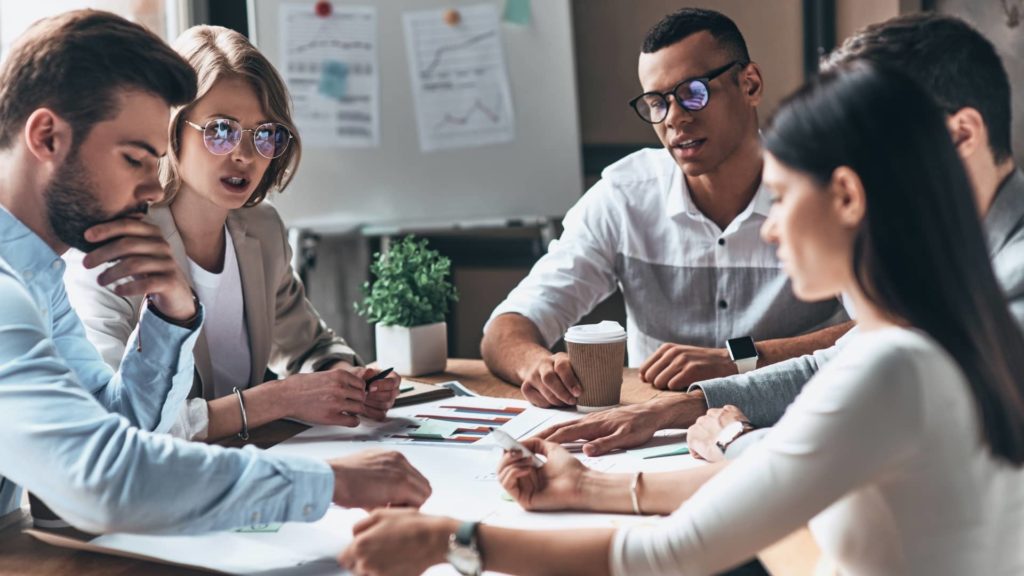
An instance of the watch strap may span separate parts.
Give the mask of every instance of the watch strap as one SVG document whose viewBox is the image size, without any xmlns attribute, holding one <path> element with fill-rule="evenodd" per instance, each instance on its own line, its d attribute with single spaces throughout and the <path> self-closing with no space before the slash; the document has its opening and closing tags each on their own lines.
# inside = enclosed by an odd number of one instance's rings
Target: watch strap
<svg viewBox="0 0 1024 576">
<path fill-rule="evenodd" d="M 716 447 L 724 454 L 731 443 L 742 435 L 746 427 L 742 422 L 737 421 L 732 423 L 731 423 L 721 430 L 715 441 Z"/>
<path fill-rule="evenodd" d="M 455 540 L 459 545 L 467 547 L 476 547 L 476 534 L 480 521 L 464 521 L 459 527 L 455 533 Z"/>
<path fill-rule="evenodd" d="M 739 374 L 741 374 L 755 370 L 757 367 L 758 356 L 747 358 L 733 361 L 737 368 Z"/>
</svg>

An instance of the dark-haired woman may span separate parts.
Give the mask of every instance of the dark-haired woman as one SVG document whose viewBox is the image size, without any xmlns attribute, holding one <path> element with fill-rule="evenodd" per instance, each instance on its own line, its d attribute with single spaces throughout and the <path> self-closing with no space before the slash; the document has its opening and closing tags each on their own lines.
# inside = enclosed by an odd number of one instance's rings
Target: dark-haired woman
<svg viewBox="0 0 1024 576">
<path fill-rule="evenodd" d="M 835 359 L 817 374 L 768 437 L 708 482 L 658 526 L 564 532 L 523 532 L 398 511 L 379 511 L 356 527 L 356 539 L 340 560 L 360 572 L 415 573 L 449 555 L 472 574 L 475 547 L 486 569 L 517 574 L 709 574 L 731 567 L 808 522 L 819 544 L 843 574 L 1020 574 L 1024 566 L 1024 342 L 992 272 L 966 176 L 945 129 L 941 113 L 920 88 L 897 73 L 861 64 L 825 76 L 784 103 L 766 136 L 765 182 L 775 191 L 775 204 L 762 232 L 777 245 L 798 297 L 815 301 L 843 292 L 855 304 L 860 331 Z M 613 511 L 664 512 L 667 503 L 684 499 L 695 476 L 710 476 L 721 464 L 672 474 L 620 475 L 592 473 L 557 445 L 532 440 L 526 446 L 547 455 L 547 465 L 538 469 L 509 454 L 503 459 L 499 477 L 507 490 L 530 509 L 585 508 Z M 388 554 L 396 548 L 411 551 L 413 539 L 421 544 L 416 553 Z"/>
</svg>

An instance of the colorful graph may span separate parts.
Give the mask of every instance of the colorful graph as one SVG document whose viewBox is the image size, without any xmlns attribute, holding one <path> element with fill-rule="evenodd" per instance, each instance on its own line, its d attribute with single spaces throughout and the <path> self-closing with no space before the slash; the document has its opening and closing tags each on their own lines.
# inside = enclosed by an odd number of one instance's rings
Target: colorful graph
<svg viewBox="0 0 1024 576">
<path fill-rule="evenodd" d="M 514 138 L 514 124 L 509 81 L 501 39 L 501 26 L 497 9 L 493 4 L 460 8 L 461 20 L 457 25 L 450 25 L 442 19 L 443 11 L 431 10 L 408 12 L 404 15 L 405 28 L 421 148 L 425 151 L 455 148 L 467 148 L 510 141 Z"/>
</svg>

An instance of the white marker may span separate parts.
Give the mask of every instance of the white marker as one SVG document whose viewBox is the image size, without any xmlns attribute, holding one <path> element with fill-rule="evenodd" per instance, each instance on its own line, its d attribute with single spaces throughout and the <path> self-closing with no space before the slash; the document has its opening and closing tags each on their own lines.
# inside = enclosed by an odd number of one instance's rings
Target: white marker
<svg viewBox="0 0 1024 576">
<path fill-rule="evenodd" d="M 514 451 L 518 452 L 524 457 L 531 457 L 533 466 L 539 468 L 543 466 L 545 462 L 541 457 L 535 454 L 525 446 L 505 432 L 499 429 L 494 429 L 490 435 L 498 445 L 506 451 Z"/>
</svg>

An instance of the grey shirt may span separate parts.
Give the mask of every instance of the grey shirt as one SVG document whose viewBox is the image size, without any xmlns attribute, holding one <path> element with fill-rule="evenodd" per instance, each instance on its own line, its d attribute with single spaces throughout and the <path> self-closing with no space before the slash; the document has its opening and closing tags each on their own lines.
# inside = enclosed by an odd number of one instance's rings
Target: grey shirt
<svg viewBox="0 0 1024 576">
<path fill-rule="evenodd" d="M 530 319 L 548 347 L 556 343 L 568 329 L 615 290 L 621 290 L 626 304 L 629 366 L 638 367 L 665 342 L 720 348 L 729 337 L 750 336 L 757 340 L 794 337 L 847 321 L 848 316 L 837 298 L 811 304 L 795 298 L 774 246 L 761 239 L 760 231 L 772 203 L 767 188 L 760 187 L 746 208 L 724 230 L 704 215 L 692 199 L 683 174 L 666 149 L 644 149 L 628 156 L 604 170 L 601 178 L 564 217 L 564 232 L 526 277 L 492 313 L 491 320 L 509 312 Z"/>
<path fill-rule="evenodd" d="M 736 405 L 756 428 L 772 427 L 782 416 L 786 409 L 823 364 L 834 358 L 847 339 L 844 335 L 834 346 L 756 370 L 745 374 L 708 380 L 691 385 L 689 390 L 702 389 L 709 408 L 719 408 L 726 405 Z M 1004 180 L 983 222 L 984 230 L 995 275 L 1006 295 L 1011 313 L 1024 330 L 1024 174 L 1018 168 Z M 764 435 L 768 430 L 757 430 L 743 436 L 730 445 L 726 455 L 732 459 Z"/>
</svg>

